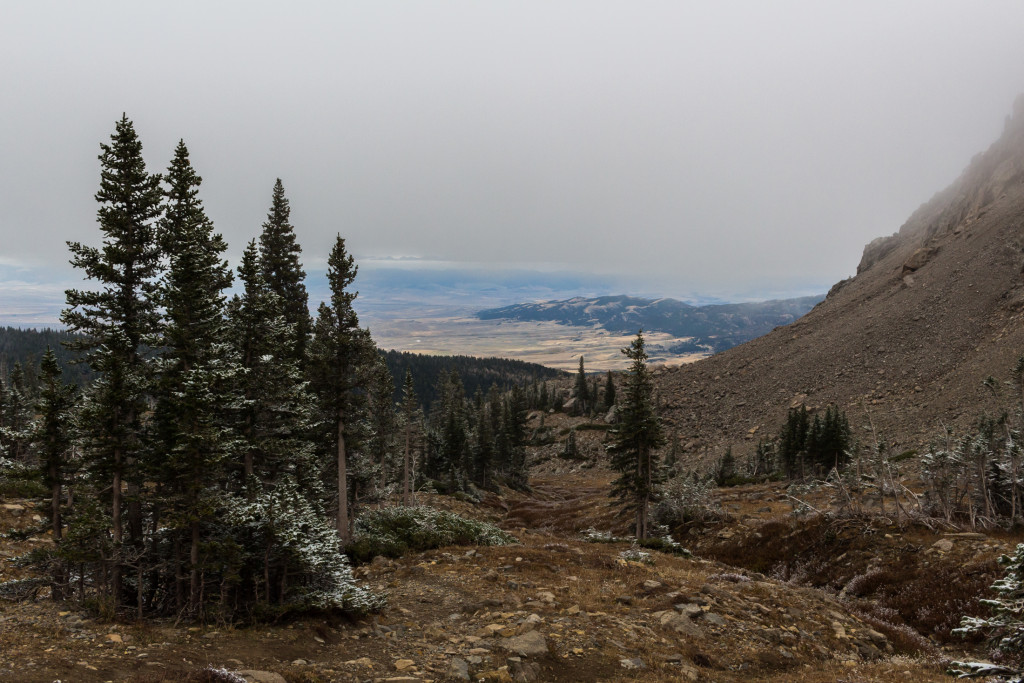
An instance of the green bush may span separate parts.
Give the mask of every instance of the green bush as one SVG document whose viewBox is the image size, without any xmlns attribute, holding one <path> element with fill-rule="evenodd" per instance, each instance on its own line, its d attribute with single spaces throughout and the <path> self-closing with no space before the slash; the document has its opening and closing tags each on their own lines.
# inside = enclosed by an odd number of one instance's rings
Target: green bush
<svg viewBox="0 0 1024 683">
<path fill-rule="evenodd" d="M 653 537 L 636 540 L 637 545 L 644 548 L 668 554 L 672 554 L 684 557 L 692 557 L 692 553 L 681 545 L 669 537 Z"/>
<path fill-rule="evenodd" d="M 400 506 L 367 511 L 356 520 L 354 540 L 344 549 L 354 563 L 368 562 L 377 556 L 396 558 L 410 552 L 417 552 L 452 545 L 472 545 L 481 546 L 506 545 L 518 542 L 516 538 L 492 524 L 465 518 L 450 512 L 424 506 L 418 507 L 404 507 Z"/>
</svg>

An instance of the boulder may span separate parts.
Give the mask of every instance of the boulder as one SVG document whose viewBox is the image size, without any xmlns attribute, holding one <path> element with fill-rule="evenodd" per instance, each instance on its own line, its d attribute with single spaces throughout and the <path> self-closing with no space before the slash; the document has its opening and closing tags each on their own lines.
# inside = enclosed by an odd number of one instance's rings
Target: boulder
<svg viewBox="0 0 1024 683">
<path fill-rule="evenodd" d="M 501 646 L 505 649 L 522 655 L 531 656 L 538 656 L 548 653 L 548 646 L 545 637 L 535 629 L 518 636 L 508 638 L 502 641 Z"/>
<path fill-rule="evenodd" d="M 903 263 L 902 276 L 906 276 L 918 270 L 929 262 L 938 251 L 934 248 L 919 248 Z"/>
<path fill-rule="evenodd" d="M 278 673 L 256 670 L 240 670 L 235 673 L 243 678 L 249 683 L 287 683 L 286 679 Z"/>
</svg>

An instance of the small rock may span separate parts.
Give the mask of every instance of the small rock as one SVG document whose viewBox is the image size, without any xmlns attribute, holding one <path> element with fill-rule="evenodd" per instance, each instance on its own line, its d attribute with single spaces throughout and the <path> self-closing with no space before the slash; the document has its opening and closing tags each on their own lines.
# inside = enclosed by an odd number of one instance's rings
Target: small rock
<svg viewBox="0 0 1024 683">
<path fill-rule="evenodd" d="M 540 679 L 540 666 L 535 662 L 527 662 L 523 661 L 518 658 L 509 658 L 509 670 L 512 676 L 513 681 L 517 683 L 531 683 Z"/>
<path fill-rule="evenodd" d="M 674 606 L 675 610 L 688 617 L 691 618 L 697 617 L 703 613 L 702 609 L 699 605 L 691 603 L 681 603 Z"/>
<path fill-rule="evenodd" d="M 2 504 L 0 508 L 9 514 L 14 517 L 21 517 L 25 510 L 24 506 L 17 504 Z"/>
<path fill-rule="evenodd" d="M 672 629 L 678 633 L 694 637 L 701 637 L 703 634 L 702 630 L 685 615 L 669 611 L 665 611 L 653 615 L 659 618 L 659 623 L 663 626 Z"/>
<path fill-rule="evenodd" d="M 719 627 L 723 627 L 727 625 L 727 621 L 721 616 L 712 612 L 708 612 L 703 615 L 703 619 L 714 625 Z"/>
<path fill-rule="evenodd" d="M 110 633 L 105 636 L 106 642 L 118 644 L 123 643 L 122 637 L 118 634 L 114 633 Z"/>
<path fill-rule="evenodd" d="M 948 552 L 952 550 L 953 546 L 953 541 L 947 538 L 938 540 L 931 546 L 941 552 Z"/>
<path fill-rule="evenodd" d="M 627 670 L 638 670 L 646 668 L 645 662 L 638 658 L 620 659 L 620 665 Z"/>
<path fill-rule="evenodd" d="M 449 665 L 448 675 L 453 678 L 460 680 L 470 680 L 469 665 L 466 661 L 457 657 L 455 657 L 450 660 Z"/>
<path fill-rule="evenodd" d="M 651 592 L 656 590 L 662 587 L 663 585 L 661 582 L 653 580 L 646 580 L 643 584 L 643 589 L 647 592 Z"/>
<path fill-rule="evenodd" d="M 367 657 L 361 657 L 361 658 L 350 660 L 344 662 L 345 665 L 358 666 L 363 666 L 369 668 L 373 668 L 373 662 Z"/>
<path fill-rule="evenodd" d="M 415 661 L 410 659 L 400 659 L 394 662 L 394 666 L 397 671 L 403 671 L 415 667 Z"/>
<path fill-rule="evenodd" d="M 308 665 L 308 661 L 300 658 L 300 659 L 293 660 L 291 663 L 294 666 L 303 666 Z"/>
</svg>

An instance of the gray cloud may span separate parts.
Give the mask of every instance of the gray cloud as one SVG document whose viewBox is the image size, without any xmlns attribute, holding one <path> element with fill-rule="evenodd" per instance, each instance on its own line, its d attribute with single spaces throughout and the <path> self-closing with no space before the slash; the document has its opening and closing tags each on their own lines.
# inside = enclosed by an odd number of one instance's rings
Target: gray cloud
<svg viewBox="0 0 1024 683">
<path fill-rule="evenodd" d="M 207 209 L 237 254 L 263 222 L 274 177 L 283 177 L 308 262 L 322 262 L 337 231 L 358 256 L 408 256 L 519 267 L 537 262 L 610 274 L 633 271 L 667 295 L 818 288 L 853 273 L 864 242 L 896 229 L 913 209 L 955 178 L 970 158 L 997 136 L 1015 95 L 1024 89 L 1024 4 L 1016 2 L 706 3 L 652 2 L 373 2 L 342 3 L 178 2 L 174 3 L 62 2 L 7 3 L 0 31 L 0 92 L 5 124 L 0 131 L 0 255 L 8 262 L 61 265 L 53 279 L 67 279 L 65 240 L 99 241 L 94 222 L 99 148 L 123 110 L 135 121 L 153 170 L 165 168 L 177 138 L 184 137 L 202 176 Z"/>
</svg>

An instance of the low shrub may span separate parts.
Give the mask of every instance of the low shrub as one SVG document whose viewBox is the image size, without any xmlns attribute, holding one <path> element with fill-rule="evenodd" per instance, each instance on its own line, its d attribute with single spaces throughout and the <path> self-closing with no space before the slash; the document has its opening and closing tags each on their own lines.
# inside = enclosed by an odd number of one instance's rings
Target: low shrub
<svg viewBox="0 0 1024 683">
<path fill-rule="evenodd" d="M 516 538 L 492 524 L 462 517 L 453 513 L 425 506 L 411 507 L 398 506 L 367 511 L 356 520 L 354 539 L 344 550 L 354 563 L 368 562 L 377 556 L 396 558 L 410 552 L 418 552 L 451 545 L 469 545 L 486 546 L 507 545 L 519 542 Z"/>
<path fill-rule="evenodd" d="M 678 555 L 684 557 L 691 557 L 692 553 L 680 544 L 673 540 L 670 535 L 665 537 L 653 537 L 642 539 L 636 541 L 637 545 L 644 548 L 668 554 Z"/>
</svg>

